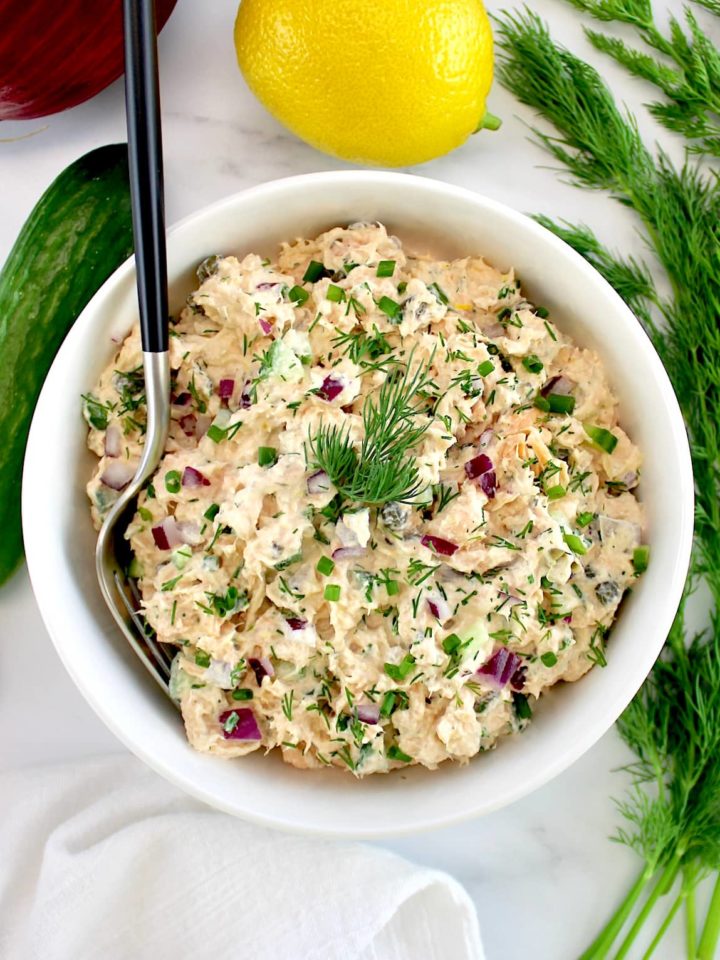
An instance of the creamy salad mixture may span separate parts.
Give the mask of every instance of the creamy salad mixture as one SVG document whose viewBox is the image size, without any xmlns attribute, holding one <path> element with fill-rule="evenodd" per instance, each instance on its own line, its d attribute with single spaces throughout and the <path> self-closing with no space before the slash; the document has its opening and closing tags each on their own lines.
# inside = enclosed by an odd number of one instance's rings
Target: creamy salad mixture
<svg viewBox="0 0 720 960">
<path fill-rule="evenodd" d="M 283 245 L 275 263 L 256 257 L 211 257 L 198 268 L 199 287 L 171 326 L 172 420 L 165 456 L 127 531 L 145 616 L 161 641 L 177 647 L 170 683 L 193 747 L 229 758 L 275 747 L 295 767 L 339 766 L 360 776 L 417 763 L 433 769 L 446 759 L 465 761 L 526 725 L 541 693 L 559 680 L 576 681 L 595 664 L 605 665 L 605 639 L 624 593 L 647 564 L 642 508 L 635 496 L 641 456 L 618 423 L 616 403 L 597 355 L 570 342 L 544 310 L 525 300 L 518 280 L 474 257 L 448 262 L 410 255 L 382 225 L 360 223 Z M 100 460 L 88 487 L 95 525 L 134 472 L 142 447 L 145 415 L 139 331 L 134 329 L 85 402 L 90 447 Z"/>
</svg>

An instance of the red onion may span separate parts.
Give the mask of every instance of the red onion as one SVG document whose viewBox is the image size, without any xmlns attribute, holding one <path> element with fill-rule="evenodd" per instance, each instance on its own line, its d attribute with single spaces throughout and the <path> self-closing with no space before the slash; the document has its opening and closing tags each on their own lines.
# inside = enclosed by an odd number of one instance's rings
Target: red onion
<svg viewBox="0 0 720 960">
<path fill-rule="evenodd" d="M 421 544 L 432 549 L 437 553 L 444 556 L 451 556 L 458 550 L 458 545 L 441 537 L 427 534 L 421 538 Z"/>
<path fill-rule="evenodd" d="M 569 615 L 563 618 L 563 622 L 569 624 L 572 622 L 572 615 Z"/>
<path fill-rule="evenodd" d="M 497 481 L 496 476 L 492 462 L 486 454 L 482 453 L 465 463 L 465 472 L 468 478 L 474 480 L 479 478 L 479 484 L 486 496 L 490 499 L 494 498 L 497 486 Z"/>
<path fill-rule="evenodd" d="M 187 414 L 181 417 L 178 422 L 183 432 L 186 436 L 194 436 L 196 433 L 198 422 L 197 417 L 193 413 Z"/>
<path fill-rule="evenodd" d="M 273 326 L 271 322 L 263 317 L 259 317 L 258 321 L 261 328 L 264 334 L 268 335 L 272 332 Z"/>
<path fill-rule="evenodd" d="M 329 491 L 331 484 L 328 475 L 323 471 L 317 471 L 309 476 L 307 480 L 307 490 L 310 495 L 315 495 Z"/>
<path fill-rule="evenodd" d="M 380 712 L 380 703 L 366 703 L 357 705 L 357 716 L 360 721 L 367 724 L 376 724 L 379 722 Z"/>
<path fill-rule="evenodd" d="M 341 561 L 365 556 L 367 552 L 366 548 L 356 545 L 358 546 L 344 546 L 336 548 L 331 555 L 333 560 Z"/>
<path fill-rule="evenodd" d="M 223 728 L 223 735 L 225 739 L 239 740 L 244 741 L 254 741 L 261 740 L 262 736 L 256 719 L 252 710 L 246 707 L 236 707 L 220 714 L 219 721 Z M 226 722 L 233 716 L 237 716 L 237 721 L 231 730 L 225 729 Z"/>
<path fill-rule="evenodd" d="M 182 479 L 182 486 L 189 487 L 196 487 L 206 485 L 210 485 L 210 480 L 199 471 L 191 466 L 186 466 L 183 472 Z"/>
<path fill-rule="evenodd" d="M 494 438 L 494 431 L 490 428 L 486 428 L 481 434 L 479 438 L 478 445 L 478 449 L 482 451 L 486 449 L 490 444 Z"/>
<path fill-rule="evenodd" d="M 568 396 L 572 393 L 573 385 L 567 378 L 561 375 L 552 377 L 545 383 L 541 390 L 541 395 L 546 396 L 551 393 L 558 395 Z"/>
<path fill-rule="evenodd" d="M 188 392 L 182 392 L 182 393 L 173 398 L 171 402 L 177 406 L 185 406 L 190 402 L 191 398 L 191 394 Z"/>
<path fill-rule="evenodd" d="M 166 517 L 160 525 L 153 527 L 151 531 L 156 545 L 159 549 L 166 550 L 174 548 L 184 542 L 179 528 L 177 523 L 173 517 Z"/>
<path fill-rule="evenodd" d="M 274 669 L 268 657 L 262 657 L 260 658 L 249 658 L 247 662 L 254 672 L 258 686 L 262 686 L 264 676 L 274 677 Z"/>
<path fill-rule="evenodd" d="M 119 457 L 122 451 L 122 437 L 120 431 L 116 425 L 110 424 L 106 431 L 104 441 L 104 451 L 106 456 L 114 458 Z"/>
<path fill-rule="evenodd" d="M 112 489 L 119 491 L 123 489 L 132 479 L 135 474 L 135 466 L 125 461 L 117 461 L 107 465 L 100 477 L 101 482 L 106 486 Z"/>
<path fill-rule="evenodd" d="M 316 394 L 328 402 L 336 398 L 345 388 L 345 384 L 342 380 L 330 376 L 326 376 Z"/>
<path fill-rule="evenodd" d="M 234 388 L 235 383 L 234 379 L 228 378 L 224 378 L 219 381 L 218 390 L 218 394 L 221 399 L 228 399 L 233 396 Z"/>
<path fill-rule="evenodd" d="M 299 631 L 305 629 L 307 626 L 308 621 L 304 619 L 295 617 L 286 617 L 286 622 L 292 631 Z"/>
<path fill-rule="evenodd" d="M 442 623 L 449 619 L 452 615 L 452 611 L 446 599 L 440 593 L 425 597 L 431 613 L 438 621 Z"/>
<path fill-rule="evenodd" d="M 476 671 L 476 675 L 481 675 L 498 687 L 504 687 L 511 679 L 522 665 L 521 658 L 504 647 L 499 647 L 492 655 L 487 662 Z"/>
<path fill-rule="evenodd" d="M 479 477 L 483 474 L 493 469 L 493 463 L 486 454 L 482 453 L 465 463 L 464 467 L 466 475 L 470 479 L 475 479 Z"/>
<path fill-rule="evenodd" d="M 266 281 L 260 283 L 256 285 L 256 292 L 261 290 L 266 291 L 271 290 L 275 288 L 279 288 L 283 285 L 277 281 L 268 282 L 270 281 Z"/>
<path fill-rule="evenodd" d="M 250 390 L 251 388 L 251 381 L 245 381 L 240 398 L 240 407 L 244 409 L 251 407 L 253 402 Z"/>
</svg>

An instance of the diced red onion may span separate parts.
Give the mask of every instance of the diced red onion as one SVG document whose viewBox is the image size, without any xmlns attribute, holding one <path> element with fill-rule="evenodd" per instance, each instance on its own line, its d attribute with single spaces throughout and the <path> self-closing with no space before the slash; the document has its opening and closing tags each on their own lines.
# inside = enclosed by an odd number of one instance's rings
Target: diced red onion
<svg viewBox="0 0 720 960">
<path fill-rule="evenodd" d="M 496 475 L 494 470 L 490 470 L 480 476 L 479 480 L 481 489 L 484 492 L 488 499 L 494 499 L 497 487 L 497 482 Z"/>
<path fill-rule="evenodd" d="M 344 389 L 346 384 L 338 378 L 329 375 L 326 376 L 316 394 L 328 402 L 336 398 Z"/>
<path fill-rule="evenodd" d="M 342 547 L 355 547 L 359 545 L 359 540 L 355 530 L 345 524 L 344 520 L 340 520 L 336 525 L 335 533 L 339 540 Z"/>
<path fill-rule="evenodd" d="M 106 456 L 114 458 L 119 457 L 122 451 L 122 436 L 119 429 L 114 423 L 107 427 L 104 440 L 104 451 Z"/>
<path fill-rule="evenodd" d="M 357 705 L 357 716 L 360 721 L 367 724 L 376 724 L 379 722 L 380 712 L 380 703 L 364 703 Z"/>
<path fill-rule="evenodd" d="M 452 611 L 446 599 L 440 593 L 427 596 L 426 600 L 431 613 L 441 624 L 452 617 Z"/>
<path fill-rule="evenodd" d="M 306 628 L 308 621 L 304 619 L 300 618 L 292 617 L 286 617 L 286 622 L 292 631 L 300 631 Z"/>
<path fill-rule="evenodd" d="M 210 480 L 198 470 L 191 466 L 186 466 L 183 472 L 182 479 L 182 486 L 189 487 L 196 487 L 206 485 L 210 485 Z"/>
<path fill-rule="evenodd" d="M 262 290 L 265 291 L 271 290 L 275 288 L 279 289 L 282 285 L 282 283 L 275 281 L 270 282 L 268 281 L 257 284 L 255 289 L 258 291 Z"/>
<path fill-rule="evenodd" d="M 421 539 L 421 544 L 432 549 L 437 553 L 444 556 L 451 556 L 458 550 L 458 545 L 443 538 L 434 535 L 426 534 Z"/>
<path fill-rule="evenodd" d="M 166 517 L 161 524 L 153 527 L 151 531 L 156 545 L 159 549 L 165 550 L 172 549 L 184 542 L 179 528 L 177 523 L 173 517 Z"/>
<path fill-rule="evenodd" d="M 572 622 L 572 615 L 569 615 L 563 618 L 563 622 L 569 624 Z"/>
<path fill-rule="evenodd" d="M 514 671 L 514 672 L 510 680 L 510 685 L 514 690 L 519 691 L 524 688 L 527 674 L 527 666 L 523 664 Z"/>
<path fill-rule="evenodd" d="M 272 332 L 273 326 L 271 322 L 263 317 L 259 317 L 258 321 L 261 328 L 264 334 L 268 335 Z"/>
<path fill-rule="evenodd" d="M 481 434 L 479 438 L 478 445 L 478 449 L 482 451 L 486 449 L 490 444 L 494 438 L 494 432 L 492 428 L 486 428 Z"/>
<path fill-rule="evenodd" d="M 251 407 L 253 402 L 250 390 L 251 388 L 251 381 L 246 381 L 243 387 L 240 398 L 240 407 L 244 409 Z"/>
<path fill-rule="evenodd" d="M 522 665 L 521 658 L 504 647 L 499 647 L 491 656 L 487 662 L 475 672 L 498 687 L 504 687 L 511 679 L 515 673 Z"/>
<path fill-rule="evenodd" d="M 546 396 L 551 393 L 558 395 L 568 396 L 573 392 L 573 384 L 565 377 L 561 375 L 552 377 L 545 383 L 541 390 L 541 395 Z"/>
<path fill-rule="evenodd" d="M 482 453 L 466 462 L 464 466 L 465 472 L 469 479 L 475 479 L 487 472 L 493 470 L 493 463 L 486 454 Z"/>
<path fill-rule="evenodd" d="M 183 416 L 178 421 L 183 433 L 187 436 L 194 436 L 197 430 L 198 420 L 195 414 L 190 413 Z"/>
<path fill-rule="evenodd" d="M 252 709 L 245 707 L 236 707 L 220 714 L 219 721 L 223 729 L 223 735 L 225 739 L 247 741 L 256 741 L 262 739 L 262 735 Z M 238 719 L 236 724 L 232 730 L 228 731 L 225 727 L 226 723 L 235 714 Z"/>
<path fill-rule="evenodd" d="M 100 477 L 101 482 L 106 486 L 117 491 L 123 490 L 135 475 L 135 466 L 125 461 L 116 461 L 107 465 L 104 469 Z"/>
<path fill-rule="evenodd" d="M 367 549 L 358 545 L 356 546 L 344 546 L 336 548 L 331 555 L 333 560 L 340 561 L 362 557 L 366 555 Z"/>
<path fill-rule="evenodd" d="M 185 406 L 190 402 L 191 398 L 191 394 L 188 392 L 183 392 L 178 395 L 172 399 L 172 403 L 177 406 Z"/>
<path fill-rule="evenodd" d="M 329 477 L 324 471 L 317 471 L 309 476 L 307 480 L 307 490 L 310 495 L 315 495 L 329 491 L 331 484 Z"/>
<path fill-rule="evenodd" d="M 489 499 L 494 498 L 497 486 L 497 479 L 491 459 L 485 453 L 481 453 L 469 461 L 465 463 L 465 472 L 468 478 L 473 480 L 478 479 L 481 489 Z"/>
<path fill-rule="evenodd" d="M 303 643 L 311 647 L 316 647 L 318 638 L 317 632 L 314 626 L 304 619 L 299 617 L 285 617 L 286 634 L 291 640 Z"/>
<path fill-rule="evenodd" d="M 228 378 L 224 378 L 219 381 L 218 388 L 218 394 L 221 399 L 228 399 L 233 396 L 234 388 L 235 383 L 234 379 Z"/>
<path fill-rule="evenodd" d="M 264 676 L 274 677 L 274 669 L 268 657 L 262 657 L 260 658 L 249 658 L 247 662 L 253 671 L 255 675 L 258 686 L 262 685 Z"/>
</svg>

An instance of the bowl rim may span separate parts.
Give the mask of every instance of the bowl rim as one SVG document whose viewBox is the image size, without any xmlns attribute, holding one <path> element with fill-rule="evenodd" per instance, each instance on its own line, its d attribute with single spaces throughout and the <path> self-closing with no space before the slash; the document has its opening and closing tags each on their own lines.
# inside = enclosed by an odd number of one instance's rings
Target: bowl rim
<svg viewBox="0 0 720 960">
<path fill-rule="evenodd" d="M 670 448 L 678 461 L 681 489 L 677 491 L 677 524 L 679 533 L 671 581 L 662 599 L 665 627 L 657 632 L 663 641 L 648 646 L 643 662 L 642 683 L 660 652 L 684 583 L 692 546 L 694 493 L 693 477 L 687 433 L 673 387 L 646 331 L 616 291 L 583 257 L 545 227 L 510 206 L 469 189 L 415 174 L 370 170 L 337 170 L 311 173 L 275 179 L 229 194 L 183 217 L 167 228 L 168 249 L 174 235 L 193 224 L 250 199 L 271 199 L 275 193 L 312 184 L 391 184 L 401 189 L 406 182 L 439 198 L 454 197 L 494 212 L 518 226 L 548 248 L 551 254 L 570 260 L 594 284 L 602 283 L 618 317 L 640 337 L 648 361 L 668 402 L 668 423 L 672 430 Z M 22 513 L 28 570 L 41 616 L 61 661 L 86 701 L 109 729 L 133 753 L 161 775 L 191 795 L 213 807 L 259 825 L 307 835 L 372 839 L 409 835 L 456 824 L 504 807 L 535 791 L 578 761 L 614 724 L 641 685 L 635 681 L 616 688 L 601 721 L 587 725 L 573 736 L 571 747 L 555 756 L 529 779 L 519 777 L 492 802 L 486 802 L 403 826 L 345 829 L 283 819 L 257 810 L 235 807 L 165 761 L 165 757 L 146 748 L 145 743 L 129 735 L 93 691 L 92 685 L 77 668 L 53 619 L 51 605 L 43 597 L 42 542 L 35 524 L 29 518 L 37 496 L 33 471 L 24 468 L 22 484 Z M 80 328 L 84 317 L 134 270 L 134 256 L 129 257 L 105 281 L 75 321 L 50 368 L 48 379 L 70 348 L 76 328 Z M 25 466 L 39 458 L 44 426 L 34 415 L 27 443 Z M 46 388 L 44 384 L 37 402 L 38 409 Z"/>
</svg>

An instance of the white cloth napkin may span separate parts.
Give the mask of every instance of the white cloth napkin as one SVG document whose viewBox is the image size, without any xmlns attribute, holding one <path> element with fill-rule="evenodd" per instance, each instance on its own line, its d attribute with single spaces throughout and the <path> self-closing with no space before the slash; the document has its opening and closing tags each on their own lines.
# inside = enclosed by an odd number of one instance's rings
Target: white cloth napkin
<svg viewBox="0 0 720 960">
<path fill-rule="evenodd" d="M 8 960 L 242 960 L 484 960 L 475 910 L 463 886 L 446 874 L 412 864 L 377 847 L 292 836 L 250 825 L 215 811 L 183 794 L 131 757 L 122 756 L 63 766 L 25 769 L 0 776 L 0 959 Z"/>
</svg>

